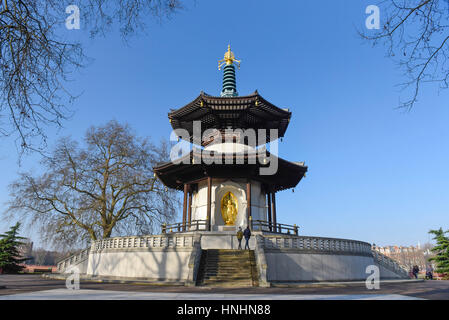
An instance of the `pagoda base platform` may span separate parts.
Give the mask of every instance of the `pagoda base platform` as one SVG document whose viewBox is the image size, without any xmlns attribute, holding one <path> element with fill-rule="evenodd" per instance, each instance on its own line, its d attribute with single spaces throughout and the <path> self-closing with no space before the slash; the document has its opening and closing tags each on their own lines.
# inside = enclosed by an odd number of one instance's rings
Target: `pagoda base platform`
<svg viewBox="0 0 449 320">
<path fill-rule="evenodd" d="M 65 273 L 77 272 L 91 278 L 118 277 L 130 279 L 152 279 L 157 282 L 172 283 L 184 283 L 184 285 L 195 285 L 200 271 L 201 258 L 208 249 L 238 249 L 238 242 L 234 231 L 198 231 L 192 232 L 145 236 L 121 237 L 95 241 L 91 247 L 76 255 L 68 258 L 58 263 L 58 272 Z M 369 243 L 353 240 L 290 235 L 254 231 L 250 241 L 250 249 L 254 251 L 256 266 L 258 273 L 258 285 L 269 287 L 271 283 L 284 282 L 343 281 L 363 281 L 372 273 L 367 271 L 368 266 L 377 266 L 380 273 L 380 279 L 408 279 L 408 272 L 400 267 L 392 260 L 372 250 Z M 244 246 L 244 238 L 241 245 Z"/>
</svg>

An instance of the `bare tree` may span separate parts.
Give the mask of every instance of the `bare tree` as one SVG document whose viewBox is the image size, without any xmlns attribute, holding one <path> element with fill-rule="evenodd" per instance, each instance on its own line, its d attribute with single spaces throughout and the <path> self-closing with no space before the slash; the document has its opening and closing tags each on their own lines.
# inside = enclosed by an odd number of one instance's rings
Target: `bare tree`
<svg viewBox="0 0 449 320">
<path fill-rule="evenodd" d="M 362 37 L 375 45 L 382 44 L 386 46 L 388 56 L 394 58 L 407 80 L 399 85 L 406 93 L 407 97 L 405 101 L 401 101 L 399 107 L 409 110 L 417 103 L 421 87 L 426 83 L 433 83 L 438 85 L 440 89 L 448 89 L 449 67 L 448 57 L 449 53 L 449 3 L 445 0 L 384 0 L 379 3 L 382 27 L 378 30 L 359 32 Z"/>
<path fill-rule="evenodd" d="M 128 126 L 112 121 L 103 126 L 90 128 L 85 135 L 85 145 L 81 146 L 70 138 L 61 139 L 50 157 L 44 157 L 42 161 L 44 174 L 38 175 L 23 172 L 19 179 L 10 186 L 12 199 L 9 203 L 8 216 L 14 218 L 18 215 L 32 226 L 40 226 L 45 240 L 62 243 L 72 246 L 92 240 L 107 238 L 112 235 L 135 234 L 149 234 L 163 222 L 172 222 L 179 204 L 176 194 L 162 185 L 154 175 L 152 166 L 169 158 L 169 145 L 165 142 L 157 147 L 147 140 L 136 137 Z"/>
<path fill-rule="evenodd" d="M 75 96 L 67 90 L 66 84 L 70 74 L 87 63 L 80 43 L 67 41 L 68 32 L 64 32 L 67 6 L 72 4 L 73 0 L 0 0 L 0 135 L 17 137 L 17 145 L 22 152 L 31 150 L 44 151 L 46 144 L 48 127 L 60 127 L 64 121 L 71 116 L 70 105 Z M 94 36 L 100 33 L 104 35 L 111 25 L 118 25 L 124 39 L 138 31 L 145 30 L 145 21 L 153 16 L 160 19 L 168 17 L 181 6 L 178 0 L 79 0 L 78 4 L 80 11 L 83 29 Z"/>
</svg>

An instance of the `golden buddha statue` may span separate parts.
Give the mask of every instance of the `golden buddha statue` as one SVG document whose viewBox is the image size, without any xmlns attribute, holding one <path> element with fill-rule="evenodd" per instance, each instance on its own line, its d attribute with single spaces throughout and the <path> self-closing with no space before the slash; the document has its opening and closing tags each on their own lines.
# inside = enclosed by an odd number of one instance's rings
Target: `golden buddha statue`
<svg viewBox="0 0 449 320">
<path fill-rule="evenodd" d="M 237 217 L 237 200 L 235 196 L 230 192 L 227 192 L 223 197 L 221 201 L 221 211 L 223 219 L 225 223 L 225 225 L 234 225 Z"/>
</svg>

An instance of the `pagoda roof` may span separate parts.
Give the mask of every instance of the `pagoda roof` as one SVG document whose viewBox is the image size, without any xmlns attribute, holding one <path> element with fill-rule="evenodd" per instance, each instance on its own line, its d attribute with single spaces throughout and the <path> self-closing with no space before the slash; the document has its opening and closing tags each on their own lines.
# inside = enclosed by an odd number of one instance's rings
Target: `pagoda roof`
<svg viewBox="0 0 449 320">
<path fill-rule="evenodd" d="M 272 175 L 261 175 L 259 171 L 262 167 L 268 168 L 271 163 L 261 164 L 259 160 L 257 152 L 249 153 L 221 153 L 222 160 L 221 164 L 214 163 L 206 164 L 204 160 L 218 159 L 216 154 L 211 156 L 209 153 L 202 153 L 194 150 L 187 155 L 180 159 L 178 164 L 171 162 L 163 163 L 153 168 L 156 175 L 162 182 L 167 187 L 179 190 L 183 190 L 184 183 L 194 183 L 208 177 L 217 178 L 245 178 L 259 181 L 265 185 L 271 192 L 275 192 L 295 187 L 305 175 L 307 168 L 303 162 L 291 162 L 271 155 L 267 150 L 266 156 L 277 158 L 278 164 L 278 170 Z M 201 163 L 195 163 L 195 157 L 203 160 Z M 226 164 L 227 159 L 230 164 Z"/>
<path fill-rule="evenodd" d="M 212 96 L 203 92 L 195 99 L 183 107 L 169 112 L 168 117 L 173 129 L 185 129 L 190 133 L 189 142 L 193 142 L 193 121 L 201 121 L 201 134 L 208 129 L 214 129 L 223 130 L 228 128 L 235 129 L 252 129 L 256 130 L 261 129 L 267 129 L 267 141 L 258 142 L 258 144 L 266 143 L 275 139 L 269 135 L 269 129 L 278 129 L 278 138 L 283 137 L 288 126 L 291 116 L 291 112 L 287 109 L 283 109 L 276 106 L 264 99 L 257 91 L 247 96 L 225 97 Z"/>
</svg>

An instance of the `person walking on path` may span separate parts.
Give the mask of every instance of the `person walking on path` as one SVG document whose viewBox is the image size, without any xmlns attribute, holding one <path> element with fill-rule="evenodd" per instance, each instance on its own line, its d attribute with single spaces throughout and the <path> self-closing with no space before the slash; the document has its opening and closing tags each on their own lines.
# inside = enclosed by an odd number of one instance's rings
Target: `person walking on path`
<svg viewBox="0 0 449 320">
<path fill-rule="evenodd" d="M 419 268 L 416 264 L 414 267 L 413 265 L 413 274 L 416 280 L 418 278 Z"/>
<path fill-rule="evenodd" d="M 429 264 L 428 266 L 427 264 L 426 271 L 426 279 L 429 278 L 431 280 L 433 280 L 433 267 Z"/>
<path fill-rule="evenodd" d="M 238 244 L 238 249 L 242 249 L 241 242 L 243 238 L 244 234 L 243 235 L 242 229 L 240 226 L 239 229 L 237 233 L 237 237 L 239 245 Z"/>
<path fill-rule="evenodd" d="M 250 250 L 249 245 L 249 240 L 251 236 L 251 232 L 249 226 L 246 226 L 248 227 L 244 230 L 243 234 L 245 238 L 246 242 L 245 245 L 245 249 L 246 249 Z"/>
</svg>

